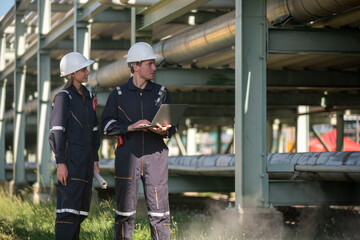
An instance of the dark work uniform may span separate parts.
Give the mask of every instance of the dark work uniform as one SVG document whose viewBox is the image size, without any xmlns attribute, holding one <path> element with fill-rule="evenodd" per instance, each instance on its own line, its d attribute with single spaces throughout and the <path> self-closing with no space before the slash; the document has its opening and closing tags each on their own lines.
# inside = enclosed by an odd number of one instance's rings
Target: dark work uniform
<svg viewBox="0 0 360 240">
<path fill-rule="evenodd" d="M 168 149 L 163 140 L 164 137 L 169 137 L 176 131 L 176 127 L 171 127 L 166 136 L 162 136 L 151 131 L 137 131 L 127 132 L 128 126 L 140 120 L 145 119 L 151 122 L 162 103 L 171 103 L 171 99 L 167 90 L 165 87 L 148 81 L 144 89 L 139 89 L 133 84 L 132 77 L 127 83 L 114 89 L 109 96 L 101 118 L 101 126 L 104 134 L 121 136 L 123 140 L 123 144 L 118 145 L 115 153 L 116 157 L 115 162 L 115 177 L 116 199 L 117 207 L 115 215 L 115 235 L 116 239 L 132 239 L 133 227 L 135 218 L 139 184 L 140 178 L 143 182 L 145 197 L 147 202 L 148 212 L 151 228 L 151 235 L 152 239 L 170 239 L 170 216 L 168 198 Z"/>
<path fill-rule="evenodd" d="M 77 91 L 74 85 L 66 89 L 61 91 L 55 96 L 52 109 L 50 124 L 50 134 L 49 139 L 50 145 L 55 155 L 56 163 L 65 163 L 68 170 L 67 186 L 58 183 L 57 216 L 55 226 L 55 231 L 56 239 L 79 239 L 80 223 L 87 217 L 89 210 L 91 197 L 94 162 L 99 160 L 98 155 L 98 151 L 100 143 L 97 118 L 92 103 L 92 98 L 87 89 L 83 86 L 84 99 Z"/>
</svg>

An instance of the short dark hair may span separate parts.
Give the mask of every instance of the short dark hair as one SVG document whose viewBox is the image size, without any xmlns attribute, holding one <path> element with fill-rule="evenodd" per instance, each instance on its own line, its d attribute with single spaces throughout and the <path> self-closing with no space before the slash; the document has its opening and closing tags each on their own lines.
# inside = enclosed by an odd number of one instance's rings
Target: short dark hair
<svg viewBox="0 0 360 240">
<path fill-rule="evenodd" d="M 138 62 L 134 62 L 128 63 L 128 67 L 130 68 L 132 75 L 134 72 L 134 67 L 133 69 L 134 64 L 139 65 L 137 66 L 141 66 L 142 62 L 140 61 Z"/>
</svg>

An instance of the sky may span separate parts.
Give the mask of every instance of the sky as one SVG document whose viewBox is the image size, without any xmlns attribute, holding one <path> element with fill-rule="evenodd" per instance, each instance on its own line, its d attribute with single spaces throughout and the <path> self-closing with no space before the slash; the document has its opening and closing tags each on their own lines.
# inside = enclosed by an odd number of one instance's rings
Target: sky
<svg viewBox="0 0 360 240">
<path fill-rule="evenodd" d="M 0 18 L 8 12 L 10 8 L 14 5 L 15 0 L 0 0 Z"/>
</svg>

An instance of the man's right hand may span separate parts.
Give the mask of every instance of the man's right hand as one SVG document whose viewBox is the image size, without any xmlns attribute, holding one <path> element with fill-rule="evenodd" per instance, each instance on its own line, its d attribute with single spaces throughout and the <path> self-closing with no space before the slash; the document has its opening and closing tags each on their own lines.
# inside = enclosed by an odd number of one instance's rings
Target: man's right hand
<svg viewBox="0 0 360 240">
<path fill-rule="evenodd" d="M 66 186 L 67 184 L 68 171 L 67 167 L 65 163 L 59 163 L 57 169 L 57 177 L 58 181 L 62 183 L 62 184 Z"/>
</svg>

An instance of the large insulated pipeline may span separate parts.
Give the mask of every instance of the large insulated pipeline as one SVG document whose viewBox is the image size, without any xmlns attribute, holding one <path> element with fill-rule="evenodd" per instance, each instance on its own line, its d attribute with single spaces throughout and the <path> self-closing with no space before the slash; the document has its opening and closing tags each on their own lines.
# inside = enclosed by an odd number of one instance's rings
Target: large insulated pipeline
<svg viewBox="0 0 360 240">
<path fill-rule="evenodd" d="M 202 5 L 200 8 L 209 8 L 214 9 L 212 8 L 221 9 L 227 8 L 227 9 L 231 8 L 235 8 L 235 1 L 233 0 L 212 0 Z M 120 0 L 120 1 L 122 5 L 129 7 L 146 7 L 154 4 L 160 1 L 158 0 Z"/>
<path fill-rule="evenodd" d="M 235 10 L 220 17 L 198 26 L 196 26 L 189 31 L 181 33 L 170 38 L 160 41 L 153 46 L 156 52 L 161 55 L 166 62 L 175 64 L 180 63 L 188 63 L 197 58 L 231 47 L 235 44 Z M 359 5 L 359 0 L 319 0 L 315 1 L 311 0 L 269 0 L 268 3 L 267 15 L 270 21 L 274 24 L 282 23 L 291 16 L 297 22 L 307 22 L 317 18 L 328 16 Z M 90 86 L 98 85 L 105 87 L 112 87 L 126 82 L 130 75 L 125 59 L 121 59 L 94 72 L 90 75 L 89 80 Z M 139 1 L 121 0 L 122 4 L 146 4 L 155 3 L 156 1 L 147 0 Z"/>
<path fill-rule="evenodd" d="M 235 42 L 235 11 L 232 11 L 206 23 L 195 27 L 188 31 L 171 38 L 161 41 L 154 45 L 155 52 L 161 55 L 168 63 L 179 63 L 190 62 L 195 58 L 199 57 L 233 46 Z M 124 58 L 103 67 L 89 76 L 89 82 L 90 86 L 94 86 L 96 83 L 100 86 L 105 87 L 113 87 L 121 84 L 127 81 L 130 75 L 130 71 Z"/>
<path fill-rule="evenodd" d="M 270 179 L 302 180 L 300 179 L 309 180 L 338 181 L 351 181 L 360 182 L 360 152 L 319 152 L 315 153 L 312 152 L 308 153 L 269 153 L 267 157 L 267 170 Z M 178 174 L 221 176 L 227 176 L 231 177 L 235 176 L 235 155 L 231 154 L 222 154 L 218 155 L 179 156 L 175 157 L 169 157 L 169 173 Z"/>
<path fill-rule="evenodd" d="M 355 7 L 360 5 L 359 0 L 294 0 L 268 0 L 267 5 L 267 17 L 272 25 L 277 25 L 285 23 L 290 20 L 296 23 L 304 23 L 312 21 L 316 19 L 332 16 L 333 14 L 341 12 Z"/>
</svg>

